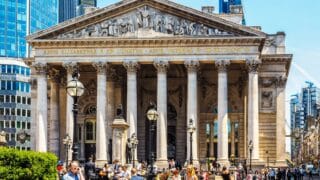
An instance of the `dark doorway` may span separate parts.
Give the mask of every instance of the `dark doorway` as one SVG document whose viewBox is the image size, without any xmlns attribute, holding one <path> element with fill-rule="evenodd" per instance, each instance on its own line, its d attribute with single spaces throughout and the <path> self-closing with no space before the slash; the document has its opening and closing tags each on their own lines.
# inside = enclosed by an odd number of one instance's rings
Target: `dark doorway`
<svg viewBox="0 0 320 180">
<path fill-rule="evenodd" d="M 94 158 L 92 159 L 95 160 L 96 148 L 96 144 L 94 143 L 95 144 L 91 143 L 86 143 L 85 146 L 85 158 L 86 162 L 89 158 L 90 157 Z"/>
</svg>

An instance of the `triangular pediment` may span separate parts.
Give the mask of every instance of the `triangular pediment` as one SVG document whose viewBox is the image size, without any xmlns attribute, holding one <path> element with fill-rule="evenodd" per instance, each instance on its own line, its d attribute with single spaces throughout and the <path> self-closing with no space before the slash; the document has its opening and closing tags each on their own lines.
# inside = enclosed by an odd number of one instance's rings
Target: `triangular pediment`
<svg viewBox="0 0 320 180">
<path fill-rule="evenodd" d="M 265 36 L 263 32 L 222 19 L 213 14 L 208 14 L 165 0 L 126 0 L 115 4 L 86 15 L 70 20 L 48 29 L 29 36 L 27 40 L 62 39 L 62 40 L 69 39 L 98 38 L 141 38 L 164 37 L 173 37 L 177 36 L 188 37 L 217 37 L 250 36 Z"/>
</svg>

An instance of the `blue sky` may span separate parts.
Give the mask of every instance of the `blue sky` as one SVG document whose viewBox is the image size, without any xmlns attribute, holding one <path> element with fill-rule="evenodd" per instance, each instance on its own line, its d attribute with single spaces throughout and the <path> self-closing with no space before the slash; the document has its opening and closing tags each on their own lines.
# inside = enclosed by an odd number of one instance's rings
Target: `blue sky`
<svg viewBox="0 0 320 180">
<path fill-rule="evenodd" d="M 320 17 L 319 13 L 320 5 L 320 0 L 314 0 L 310 1 L 300 0 L 242 0 L 246 19 L 247 25 L 252 26 L 254 25 L 261 26 L 263 31 L 270 34 L 273 34 L 279 31 L 284 31 L 286 34 L 286 41 L 287 53 L 291 53 L 294 55 L 287 84 L 287 105 L 291 95 L 301 91 L 301 89 L 305 84 L 305 80 L 313 81 L 320 89 L 320 74 L 318 73 L 320 68 Z M 218 0 L 175 0 L 175 2 L 200 10 L 202 5 L 211 5 L 215 6 L 215 12 L 218 12 Z M 101 7 L 117 2 L 117 0 L 98 0 L 98 6 Z M 287 107 L 287 115 L 289 109 Z"/>
</svg>

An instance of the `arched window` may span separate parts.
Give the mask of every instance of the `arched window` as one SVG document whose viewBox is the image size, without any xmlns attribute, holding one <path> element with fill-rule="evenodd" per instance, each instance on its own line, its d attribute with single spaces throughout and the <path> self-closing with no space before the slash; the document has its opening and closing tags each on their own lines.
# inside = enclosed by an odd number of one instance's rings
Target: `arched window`
<svg viewBox="0 0 320 180">
<path fill-rule="evenodd" d="M 96 122 L 93 120 L 86 120 L 85 123 L 85 139 L 86 143 L 94 143 L 96 139 Z"/>
</svg>

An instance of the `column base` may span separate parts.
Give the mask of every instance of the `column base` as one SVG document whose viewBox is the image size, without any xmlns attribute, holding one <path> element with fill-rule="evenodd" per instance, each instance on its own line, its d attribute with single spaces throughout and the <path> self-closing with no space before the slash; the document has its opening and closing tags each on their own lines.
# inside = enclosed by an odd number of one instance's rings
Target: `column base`
<svg viewBox="0 0 320 180">
<path fill-rule="evenodd" d="M 159 160 L 156 160 L 155 164 L 157 167 L 157 171 L 162 171 L 164 167 L 165 170 L 166 169 L 169 167 L 168 160 L 164 160 L 166 159 L 162 160 L 158 159 Z"/>
<path fill-rule="evenodd" d="M 266 162 L 259 159 L 252 159 L 251 165 L 252 173 L 256 172 L 254 171 L 256 170 L 260 171 L 263 167 L 264 169 L 266 165 Z M 250 166 L 250 160 L 248 160 L 246 166 L 247 164 L 247 168 L 249 174 Z M 270 167 L 270 164 L 269 165 Z"/>
<path fill-rule="evenodd" d="M 108 161 L 106 160 L 96 160 L 95 163 L 96 167 L 103 168 L 106 163 L 108 163 Z"/>
<path fill-rule="evenodd" d="M 280 167 L 285 168 L 283 167 L 288 167 L 288 164 L 286 160 L 277 160 L 275 165 L 277 166 L 275 167 Z"/>
<path fill-rule="evenodd" d="M 230 167 L 230 163 L 228 159 L 219 159 L 218 158 L 217 163 L 220 164 L 220 165 L 221 170 L 223 166 L 224 168 L 224 166 L 228 168 Z"/>
</svg>

